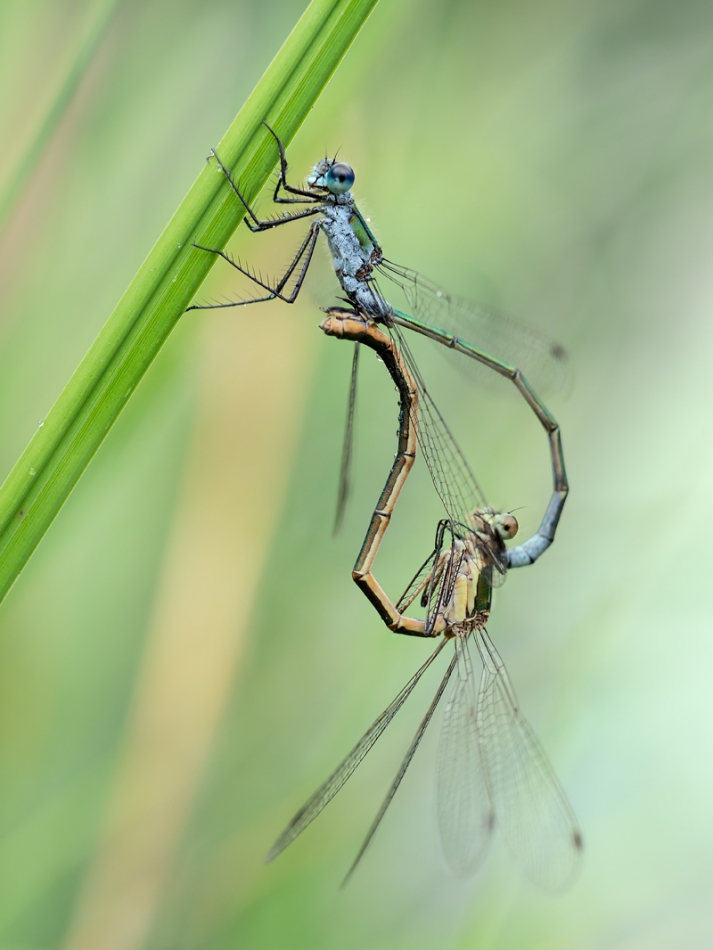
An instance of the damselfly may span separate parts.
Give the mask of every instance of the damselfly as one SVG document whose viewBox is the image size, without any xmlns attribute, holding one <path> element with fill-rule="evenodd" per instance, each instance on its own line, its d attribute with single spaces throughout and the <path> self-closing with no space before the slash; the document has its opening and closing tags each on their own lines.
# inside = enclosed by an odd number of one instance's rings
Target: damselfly
<svg viewBox="0 0 713 950">
<path fill-rule="evenodd" d="M 321 229 L 328 238 L 336 275 L 352 311 L 332 310 L 322 327 L 328 333 L 371 346 L 380 354 L 400 392 L 401 407 L 399 450 L 354 569 L 354 579 L 392 630 L 418 636 L 444 636 L 444 640 L 338 768 L 296 816 L 270 852 L 272 858 L 311 822 L 350 776 L 450 638 L 457 651 L 357 860 L 361 857 L 404 774 L 454 670 L 458 670 L 444 716 L 441 777 L 441 830 L 446 856 L 456 872 L 473 871 L 481 862 L 495 817 L 526 873 L 544 887 L 563 888 L 574 874 L 582 841 L 569 805 L 536 739 L 520 714 L 502 662 L 485 630 L 492 587 L 502 582 L 507 568 L 532 564 L 552 543 L 568 490 L 558 425 L 516 364 L 525 365 L 533 378 L 561 374 L 565 352 L 505 317 L 448 294 L 418 274 L 387 261 L 349 191 L 354 181 L 353 169 L 333 158 L 317 163 L 305 189 L 287 184 L 287 163 L 282 145 L 276 135 L 281 167 L 273 198 L 277 203 L 312 204 L 310 208 L 269 220 L 259 220 L 216 153 L 216 163 L 247 210 L 246 222 L 252 231 L 263 231 L 304 218 L 316 217 L 290 266 L 280 280 L 270 284 L 219 249 L 200 248 L 219 255 L 266 292 L 263 296 L 202 307 L 233 307 L 275 299 L 294 302 L 306 276 Z M 537 534 L 518 547 L 506 549 L 504 541 L 513 536 L 516 522 L 489 510 L 471 470 L 428 393 L 400 328 L 413 329 L 513 381 L 547 432 L 554 477 L 553 495 Z M 399 494 L 415 458 L 417 440 L 449 518 L 440 523 L 435 550 L 405 595 L 395 605 L 376 581 L 371 570 Z M 413 316 L 388 304 L 376 281 L 383 275 L 402 287 Z M 468 644 L 475 643 L 484 664 L 477 706 Z M 463 328 L 477 340 L 513 362 L 507 363 L 455 335 Z M 406 616 L 404 610 L 419 596 L 427 615 L 422 619 Z M 458 849 L 461 832 L 470 843 Z M 349 426 L 344 457 L 348 458 Z M 341 503 L 346 495 L 343 476 Z"/>
<path fill-rule="evenodd" d="M 366 218 L 360 212 L 350 190 L 356 177 L 351 166 L 327 157 L 316 164 L 304 187 L 295 187 L 287 182 L 288 167 L 283 144 L 266 124 L 278 147 L 280 169 L 273 195 L 274 203 L 311 206 L 266 220 L 259 219 L 215 150 L 211 156 L 247 212 L 244 220 L 252 232 L 264 232 L 286 224 L 313 218 L 305 237 L 284 274 L 272 283 L 231 257 L 225 251 L 196 244 L 200 250 L 218 255 L 265 292 L 252 298 L 193 305 L 187 309 L 208 309 L 242 306 L 278 299 L 294 304 L 309 269 L 320 232 L 326 234 L 333 260 L 335 274 L 348 303 L 375 322 L 391 331 L 408 360 L 418 386 L 426 390 L 400 328 L 415 331 L 468 358 L 471 366 L 481 365 L 513 381 L 548 433 L 555 477 L 555 494 L 537 536 L 520 548 L 520 562 L 511 557 L 511 567 L 533 562 L 551 543 L 567 492 L 567 488 L 557 424 L 537 394 L 545 384 L 561 381 L 566 373 L 566 353 L 562 348 L 503 314 L 494 312 L 464 298 L 449 294 L 419 273 L 386 260 Z M 339 523 L 347 494 L 356 369 L 359 347 L 355 347 L 347 430 L 344 446 L 337 517 Z M 432 463 L 442 447 L 434 443 L 430 457 L 423 443 L 427 434 L 422 427 L 422 445 L 433 479 L 451 518 L 459 499 L 448 499 L 449 486 L 458 486 L 457 471 L 451 480 L 444 480 Z M 411 315 L 389 304 L 379 285 L 382 276 L 400 287 L 412 311 Z M 467 498 L 455 520 L 466 510 L 476 506 Z"/>
<path fill-rule="evenodd" d="M 474 873 L 485 857 L 494 825 L 499 825 L 509 849 L 528 877 L 543 888 L 559 891 L 572 881 L 579 863 L 583 843 L 574 813 L 538 741 L 521 713 L 503 661 L 486 631 L 493 585 L 511 562 L 520 563 L 523 554 L 504 545 L 518 532 L 515 516 L 483 507 L 469 512 L 466 523 L 447 519 L 439 522 L 435 548 L 395 605 L 374 578 L 372 567 L 396 503 L 416 456 L 419 419 L 419 388 L 396 345 L 371 320 L 355 311 L 331 310 L 321 328 L 330 335 L 363 343 L 377 351 L 400 392 L 399 450 L 372 518 L 353 576 L 391 630 L 420 637 L 444 636 L 437 648 L 324 783 L 300 809 L 269 851 L 268 861 L 281 852 L 312 822 L 350 777 L 379 738 L 448 641 L 454 642 L 455 654 L 347 876 L 351 875 L 367 848 L 397 790 L 445 691 L 450 687 L 442 722 L 437 774 L 438 823 L 444 855 L 452 871 L 459 875 Z M 482 664 L 480 686 L 476 689 L 471 653 L 474 644 Z M 423 618 L 406 616 L 405 611 L 418 600 L 426 612 Z"/>
</svg>

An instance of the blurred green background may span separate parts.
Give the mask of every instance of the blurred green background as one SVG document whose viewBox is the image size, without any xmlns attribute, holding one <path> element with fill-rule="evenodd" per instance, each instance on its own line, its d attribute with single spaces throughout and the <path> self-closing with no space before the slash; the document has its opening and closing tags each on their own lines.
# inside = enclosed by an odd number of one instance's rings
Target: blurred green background
<svg viewBox="0 0 713 950">
<path fill-rule="evenodd" d="M 554 548 L 533 568 L 513 573 L 497 598 L 490 631 L 581 820 L 586 848 L 582 875 L 567 894 L 551 899 L 524 882 L 499 839 L 476 881 L 453 881 L 444 869 L 434 828 L 433 774 L 437 729 L 424 745 L 368 855 L 346 891 L 337 890 L 434 687 L 424 683 L 350 784 L 305 836 L 269 867 L 261 858 L 288 819 L 422 662 L 432 645 L 389 635 L 350 581 L 350 568 L 395 448 L 395 396 L 382 367 L 366 358 L 357 423 L 357 484 L 344 531 L 330 537 L 351 349 L 318 332 L 319 311 L 337 292 L 324 247 L 299 305 L 185 316 L 0 610 L 0 949 L 413 948 L 625 948 L 635 950 L 711 945 L 713 856 L 711 726 L 711 483 L 713 174 L 713 6 L 699 1 L 382 0 L 290 149 L 291 170 L 299 177 L 328 149 L 356 166 L 356 194 L 390 258 L 422 271 L 448 287 L 518 314 L 566 344 L 574 365 L 568 392 L 547 398 L 562 427 L 572 491 Z M 216 143 L 302 11 L 302 0 L 125 0 L 118 7 L 83 81 L 0 238 L 0 473 L 8 472 Z M 474 389 L 427 345 L 416 347 L 425 376 L 494 504 L 518 508 L 524 532 L 534 532 L 550 492 L 545 436 L 526 408 L 502 388 Z M 0 188 L 21 161 L 99 6 L 74 0 L 6 0 L 0 6 Z M 413 474 L 376 567 L 386 588 L 397 593 L 428 550 L 440 511 L 421 467 Z M 300 238 L 296 232 L 254 237 L 241 228 L 231 248 L 267 273 L 279 271 Z M 203 298 L 239 290 L 232 274 L 216 266 Z"/>
</svg>

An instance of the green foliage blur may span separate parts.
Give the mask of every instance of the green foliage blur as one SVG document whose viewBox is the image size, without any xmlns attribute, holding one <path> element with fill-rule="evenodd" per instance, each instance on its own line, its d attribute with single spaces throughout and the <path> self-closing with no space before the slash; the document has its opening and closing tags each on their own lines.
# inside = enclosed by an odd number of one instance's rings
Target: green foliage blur
<svg viewBox="0 0 713 950">
<path fill-rule="evenodd" d="M 545 395 L 561 426 L 572 489 L 554 548 L 535 567 L 513 573 L 497 596 L 490 632 L 507 663 L 523 708 L 544 744 L 582 822 L 586 847 L 583 873 L 566 895 L 548 898 L 524 882 L 499 839 L 476 881 L 453 881 L 439 856 L 432 785 L 438 728 L 426 741 L 361 867 L 345 891 L 338 888 L 430 697 L 434 678 L 422 684 L 359 772 L 309 831 L 271 865 L 261 860 L 282 827 L 422 662 L 432 645 L 389 635 L 350 580 L 350 569 L 395 449 L 396 398 L 382 366 L 365 358 L 357 420 L 355 486 L 344 530 L 331 533 L 351 350 L 319 333 L 320 310 L 338 291 L 323 247 L 300 302 L 186 315 L 0 610 L 0 950 L 44 948 L 318 950 L 502 950 L 700 947 L 710 945 L 713 766 L 708 752 L 713 654 L 709 535 L 713 522 L 711 254 L 713 250 L 713 8 L 699 1 L 382 0 L 293 144 L 288 157 L 297 179 L 328 149 L 356 167 L 355 192 L 389 258 L 422 271 L 449 288 L 517 314 L 567 346 L 573 364 L 567 392 Z M 9 471 L 219 138 L 303 10 L 298 0 L 125 0 L 119 7 L 73 100 L 0 236 L 0 472 Z M 476 389 L 428 344 L 413 346 L 430 388 L 464 448 L 491 503 L 518 511 L 524 537 L 536 530 L 551 488 L 543 430 L 505 384 Z M 8 0 L 0 6 L 0 190 L 22 160 L 96 9 L 84 0 Z M 383 586 L 397 594 L 427 554 L 440 510 L 420 465 L 407 486 L 376 567 Z M 230 249 L 265 273 L 278 273 L 300 240 L 299 228 L 286 234 L 236 235 Z M 214 268 L 200 296 L 204 301 L 251 291 L 225 266 Z"/>
</svg>

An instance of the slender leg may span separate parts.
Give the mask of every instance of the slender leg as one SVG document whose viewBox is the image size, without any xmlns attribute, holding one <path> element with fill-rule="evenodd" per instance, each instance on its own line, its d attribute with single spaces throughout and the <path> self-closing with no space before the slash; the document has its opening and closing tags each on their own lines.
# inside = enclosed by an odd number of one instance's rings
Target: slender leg
<svg viewBox="0 0 713 950">
<path fill-rule="evenodd" d="M 438 522 L 434 549 L 419 568 L 407 586 L 398 603 L 397 608 L 401 611 L 405 610 L 430 584 L 438 582 L 438 578 L 442 570 L 442 563 L 443 559 L 442 552 L 444 532 L 450 523 L 448 519 L 443 519 Z M 422 599 L 421 606 L 426 606 L 426 601 L 429 596 L 427 592 Z"/>
<path fill-rule="evenodd" d="M 311 262 L 319 233 L 319 223 L 313 223 L 308 232 L 293 261 L 281 279 L 273 286 L 262 280 L 260 276 L 237 263 L 227 254 L 220 250 L 207 248 L 200 245 L 193 245 L 200 249 L 218 255 L 233 267 L 260 287 L 268 291 L 268 295 L 251 299 L 217 304 L 193 304 L 186 310 L 199 309 L 217 309 L 248 305 L 278 299 L 290 304 L 294 303 L 301 289 Z M 297 275 L 293 289 L 288 295 L 283 292 L 301 260 L 302 265 Z"/>
<path fill-rule="evenodd" d="M 312 196 L 315 202 L 319 202 L 319 206 L 271 219 L 262 220 L 258 219 L 252 208 L 242 194 L 228 169 L 215 151 L 211 149 L 211 153 L 237 196 L 246 210 L 245 222 L 252 232 L 257 232 L 267 230 L 320 213 L 322 209 L 322 201 L 320 196 Z M 278 180 L 278 187 L 282 183 Z"/>
<path fill-rule="evenodd" d="M 409 607 L 421 596 L 421 606 L 426 606 L 431 588 L 438 580 L 442 573 L 443 565 L 443 554 L 436 558 L 435 551 L 425 563 L 409 584 L 405 592 L 397 603 L 397 608 L 401 613 Z M 420 577 L 422 570 L 433 564 L 424 576 Z"/>
<path fill-rule="evenodd" d="M 248 300 L 234 301 L 220 304 L 204 305 L 194 304 L 186 309 L 218 309 L 264 302 L 276 299 L 293 304 L 298 295 L 312 259 L 319 231 L 319 222 L 313 222 L 292 263 L 282 277 L 274 286 L 261 278 L 248 268 L 244 267 L 237 263 L 223 250 L 204 246 L 194 243 L 195 248 L 220 256 L 233 267 L 263 289 L 267 291 L 267 295 L 256 297 Z M 257 218 L 253 210 L 241 193 L 230 172 L 214 150 L 210 151 L 237 196 L 245 208 L 246 212 L 245 222 L 252 232 L 258 232 L 272 229 L 279 226 L 319 214 L 322 210 L 321 198 L 313 195 L 309 199 L 320 202 L 318 206 L 297 213 L 263 221 Z M 276 137 L 280 151 L 281 165 L 280 177 L 276 190 L 276 194 L 281 184 L 287 187 L 284 179 L 287 169 L 287 165 L 282 145 Z M 286 295 L 282 292 L 301 260 L 302 266 L 292 292 Z"/>
<path fill-rule="evenodd" d="M 397 610 L 402 614 L 420 597 L 420 607 L 427 608 L 427 615 L 425 619 L 425 631 L 431 634 L 444 606 L 451 595 L 454 561 L 453 527 L 449 519 L 442 519 L 438 524 L 434 550 L 418 570 L 396 605 Z M 444 534 L 450 528 L 452 541 L 447 550 L 443 550 Z M 439 594 L 434 598 L 436 590 Z"/>
<path fill-rule="evenodd" d="M 273 196 L 273 202 L 278 203 L 294 204 L 321 201 L 321 197 L 314 194 L 314 192 L 294 187 L 288 184 L 286 179 L 288 168 L 284 147 L 282 142 L 274 131 L 264 120 L 263 124 L 273 136 L 277 145 L 280 157 L 280 172 L 275 190 Z M 284 197 L 279 195 L 280 186 L 289 193 L 302 196 L 301 198 L 293 199 Z"/>
</svg>

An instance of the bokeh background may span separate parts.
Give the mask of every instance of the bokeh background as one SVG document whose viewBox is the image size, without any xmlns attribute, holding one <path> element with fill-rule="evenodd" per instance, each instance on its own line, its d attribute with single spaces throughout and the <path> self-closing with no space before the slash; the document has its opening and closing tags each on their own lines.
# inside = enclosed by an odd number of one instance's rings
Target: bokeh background
<svg viewBox="0 0 713 950">
<path fill-rule="evenodd" d="M 422 662 L 431 644 L 390 636 L 350 581 L 350 569 L 394 450 L 396 397 L 378 362 L 365 359 L 357 424 L 356 487 L 343 532 L 330 536 L 351 350 L 318 332 L 319 311 L 337 292 L 324 247 L 300 303 L 184 317 L 0 610 L 0 949 L 264 948 L 457 950 L 704 947 L 713 941 L 713 776 L 712 497 L 713 6 L 694 0 L 502 0 L 382 0 L 289 150 L 298 177 L 328 149 L 356 166 L 358 196 L 389 256 L 460 292 L 512 311 L 565 344 L 573 362 L 568 388 L 547 398 L 561 425 L 572 490 L 555 546 L 534 568 L 513 573 L 497 598 L 490 631 L 580 818 L 587 846 L 582 873 L 570 891 L 554 899 L 527 885 L 499 840 L 475 881 L 455 881 L 446 874 L 435 833 L 433 775 L 437 730 L 423 746 L 372 848 L 346 891 L 337 889 L 428 701 L 434 680 L 422 684 L 357 775 L 309 831 L 271 866 L 261 859 L 282 826 Z M 10 469 L 221 135 L 302 11 L 302 0 L 123 0 L 115 8 L 84 77 L 0 236 L 0 473 Z M 551 487 L 545 438 L 532 415 L 502 387 L 475 389 L 426 345 L 417 349 L 424 373 L 494 504 L 517 508 L 526 532 L 535 530 Z M 0 182 L 9 182 L 93 24 L 111 5 L 72 0 L 6 0 L 0 6 Z M 395 593 L 428 550 L 439 509 L 425 473 L 415 470 L 378 563 L 379 577 Z M 279 270 L 300 238 L 296 232 L 254 237 L 242 228 L 232 249 L 269 273 Z M 213 268 L 204 298 L 241 290 L 228 268 Z"/>
</svg>

